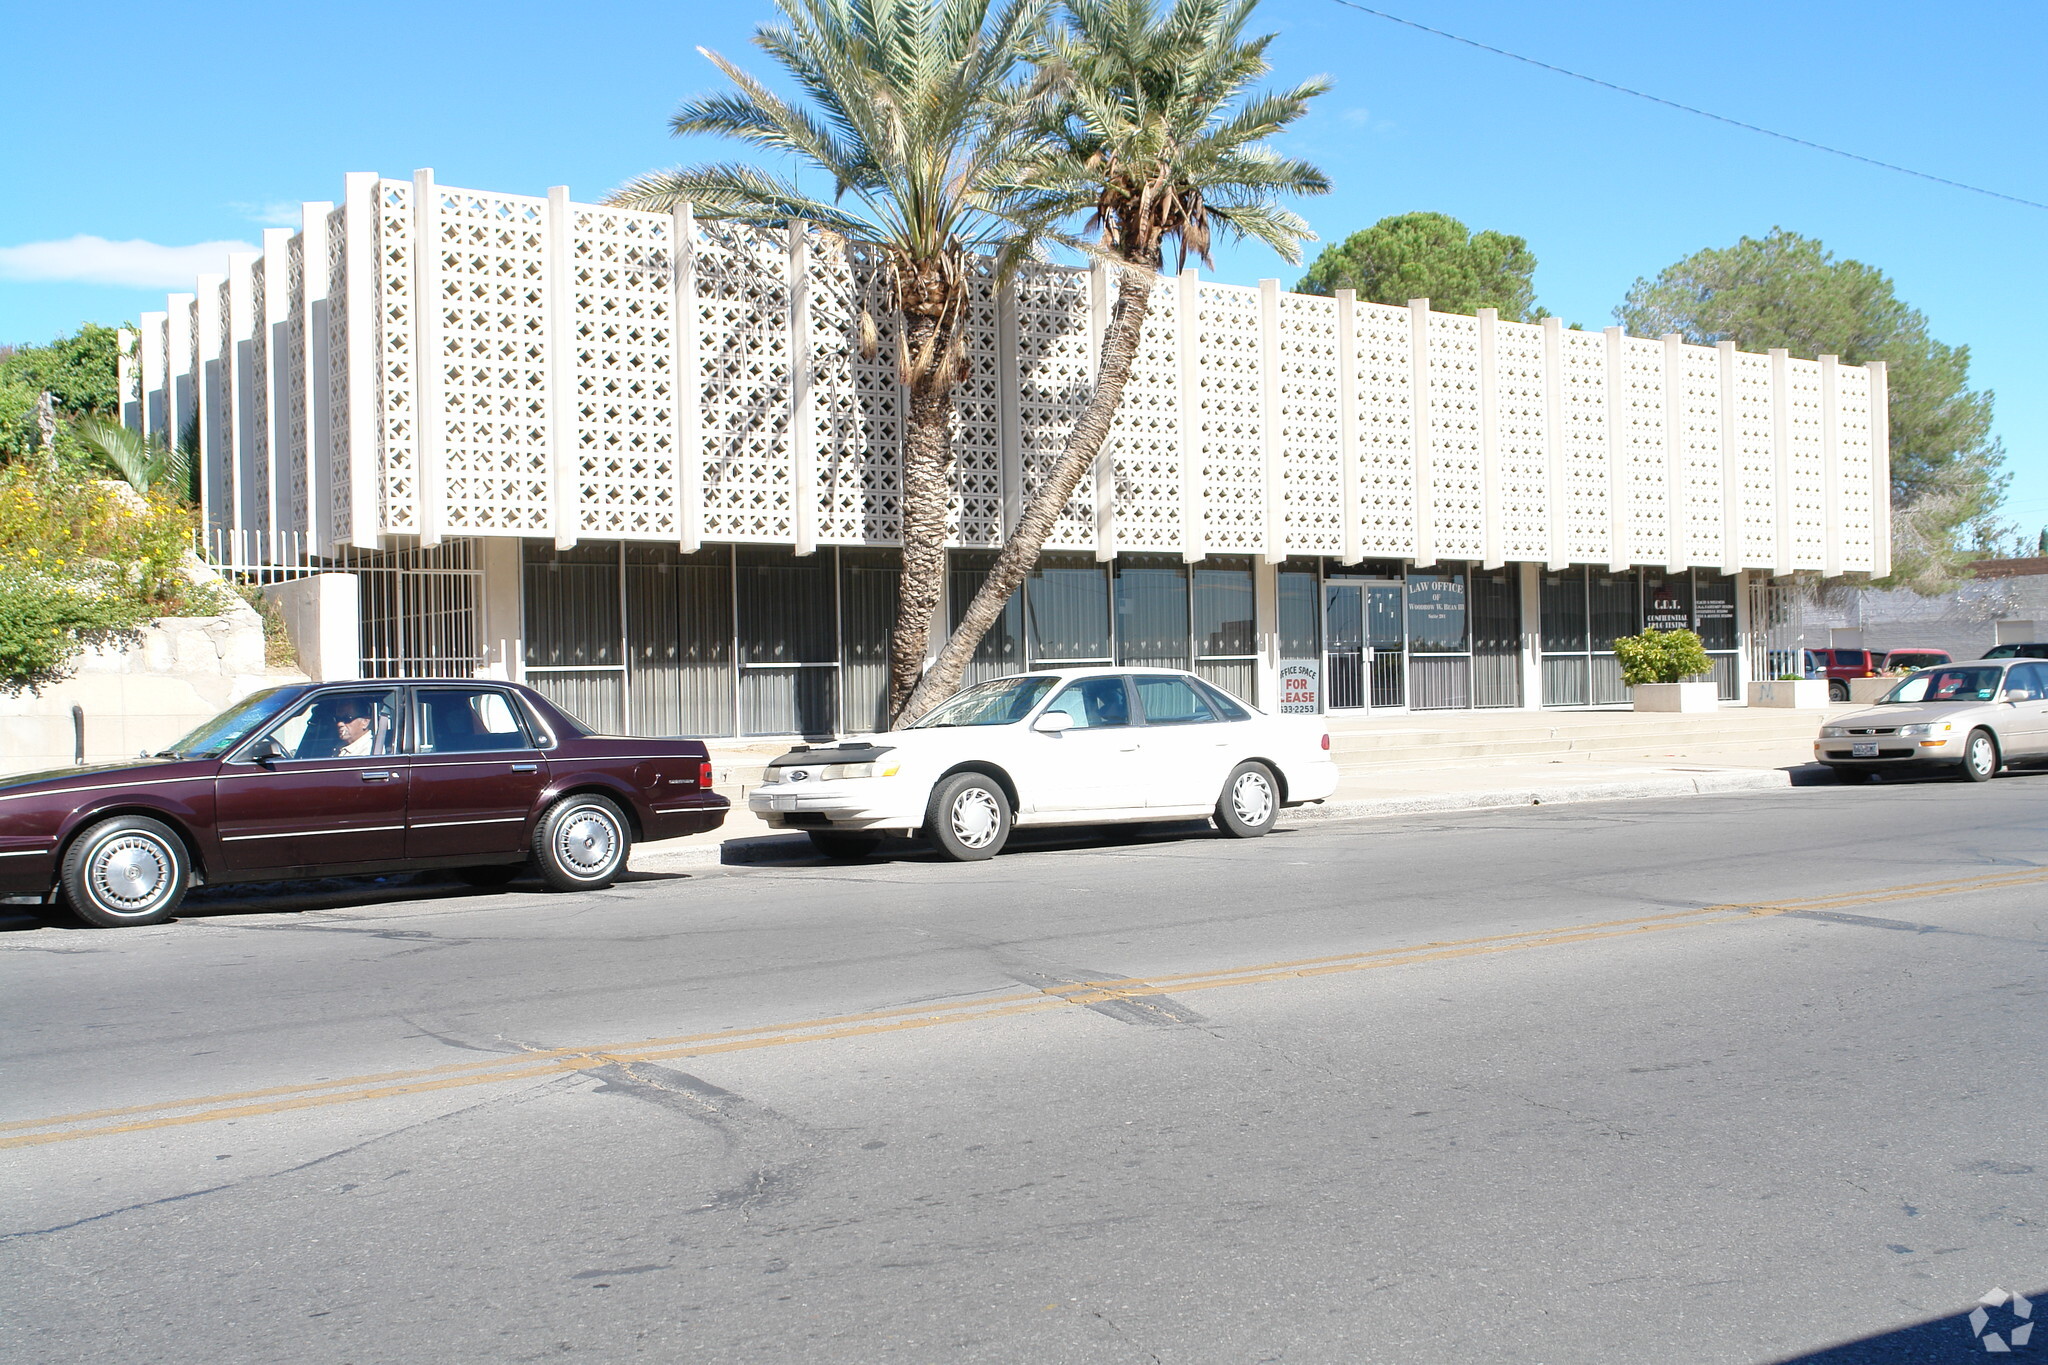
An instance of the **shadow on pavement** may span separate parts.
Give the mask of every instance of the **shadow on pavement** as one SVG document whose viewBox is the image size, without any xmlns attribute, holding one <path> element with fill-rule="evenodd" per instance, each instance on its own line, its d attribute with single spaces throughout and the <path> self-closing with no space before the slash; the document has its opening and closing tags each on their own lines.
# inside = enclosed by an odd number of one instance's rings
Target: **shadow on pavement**
<svg viewBox="0 0 2048 1365">
<path fill-rule="evenodd" d="M 1807 1353 L 1775 1360 L 1770 1365 L 1945 1365 L 1949 1362 L 1982 1362 L 1989 1355 L 2024 1354 L 2037 1348 L 2048 1358 L 2048 1330 L 2043 1330 L 2040 1341 L 2032 1340 L 2036 1318 L 2048 1316 L 2048 1290 L 2038 1290 L 2031 1296 L 2003 1297 L 1999 1304 L 1978 1303 L 1973 1308 Z"/>
</svg>

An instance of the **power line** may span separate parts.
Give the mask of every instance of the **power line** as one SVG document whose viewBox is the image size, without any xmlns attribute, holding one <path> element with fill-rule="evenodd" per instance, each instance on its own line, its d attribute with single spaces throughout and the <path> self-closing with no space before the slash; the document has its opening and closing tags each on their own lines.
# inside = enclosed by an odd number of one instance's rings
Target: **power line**
<svg viewBox="0 0 2048 1365">
<path fill-rule="evenodd" d="M 1629 96 L 1815 150 L 1939 184 L 2038 209 L 2048 210 L 2045 204 L 1923 172 L 1776 131 L 1580 73 L 1347 0 L 1333 0 L 1337 4 L 1408 27 Z"/>
</svg>

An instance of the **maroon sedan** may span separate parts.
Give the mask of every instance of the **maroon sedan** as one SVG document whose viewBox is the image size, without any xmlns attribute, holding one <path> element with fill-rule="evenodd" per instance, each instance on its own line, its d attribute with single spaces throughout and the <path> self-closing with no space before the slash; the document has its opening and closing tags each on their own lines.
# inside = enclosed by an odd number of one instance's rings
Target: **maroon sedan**
<svg viewBox="0 0 2048 1365">
<path fill-rule="evenodd" d="M 253 694 L 155 756 L 125 763 L 0 777 L 0 896 L 47 895 L 57 888 L 78 918 L 102 928 L 160 922 L 174 913 L 189 885 L 447 868 L 475 885 L 501 885 L 529 866 L 555 890 L 601 889 L 623 872 L 632 840 L 671 838 L 719 828 L 729 803 L 712 790 L 709 754 L 700 740 L 600 737 L 528 689 L 506 683 L 423 680 L 297 685 Z"/>
</svg>

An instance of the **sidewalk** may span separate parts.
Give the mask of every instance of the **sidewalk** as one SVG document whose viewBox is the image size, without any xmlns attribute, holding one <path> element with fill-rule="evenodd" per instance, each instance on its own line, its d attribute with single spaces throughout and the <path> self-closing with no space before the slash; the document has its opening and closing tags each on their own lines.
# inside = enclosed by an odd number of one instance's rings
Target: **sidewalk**
<svg viewBox="0 0 2048 1365">
<path fill-rule="evenodd" d="M 1812 762 L 1811 737 L 1825 718 L 1822 713 L 1733 708 L 1706 715 L 1652 715 L 1627 711 L 1422 713 L 1383 718 L 1331 718 L 1330 731 L 1342 779 L 1328 802 L 1282 812 L 1280 825 L 1445 811 L 1785 789 L 1793 784 L 1790 769 Z M 812 860 L 807 837 L 769 829 L 745 809 L 745 795 L 757 784 L 762 764 L 789 746 L 783 741 L 713 746 L 717 789 L 735 803 L 721 831 L 635 847 L 630 865 L 641 872 L 719 865 Z"/>
</svg>

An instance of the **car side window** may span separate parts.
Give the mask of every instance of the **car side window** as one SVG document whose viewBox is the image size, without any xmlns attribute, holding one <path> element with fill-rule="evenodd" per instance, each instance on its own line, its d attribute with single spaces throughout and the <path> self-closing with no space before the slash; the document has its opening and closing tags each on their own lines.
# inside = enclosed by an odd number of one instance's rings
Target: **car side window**
<svg viewBox="0 0 2048 1365">
<path fill-rule="evenodd" d="M 2012 701 L 2038 701 L 2048 696 L 2048 665 L 2036 664 L 2014 666 L 2007 675 L 2006 699 Z"/>
<path fill-rule="evenodd" d="M 1119 677 L 1099 677 L 1078 680 L 1069 684 L 1048 705 L 1044 714 L 1056 712 L 1068 715 L 1073 719 L 1073 728 L 1096 728 L 1128 725 L 1130 721 L 1128 700 L 1123 679 Z"/>
<path fill-rule="evenodd" d="M 1231 721 L 1249 720 L 1250 712 L 1232 697 L 1214 684 L 1204 682 L 1201 686 L 1202 692 L 1223 719 Z"/>
<path fill-rule="evenodd" d="M 1206 700 L 1199 696 L 1187 680 L 1181 678 L 1139 675 L 1135 681 L 1147 725 L 1167 725 L 1212 722 L 1217 716 Z"/>
<path fill-rule="evenodd" d="M 315 759 L 384 756 L 398 752 L 397 693 L 381 688 L 320 693 L 272 727 L 268 733 L 290 759 Z"/>
<path fill-rule="evenodd" d="M 533 744 L 505 694 L 495 688 L 422 688 L 418 692 L 416 751 L 422 754 L 474 753 L 527 749 Z"/>
</svg>

